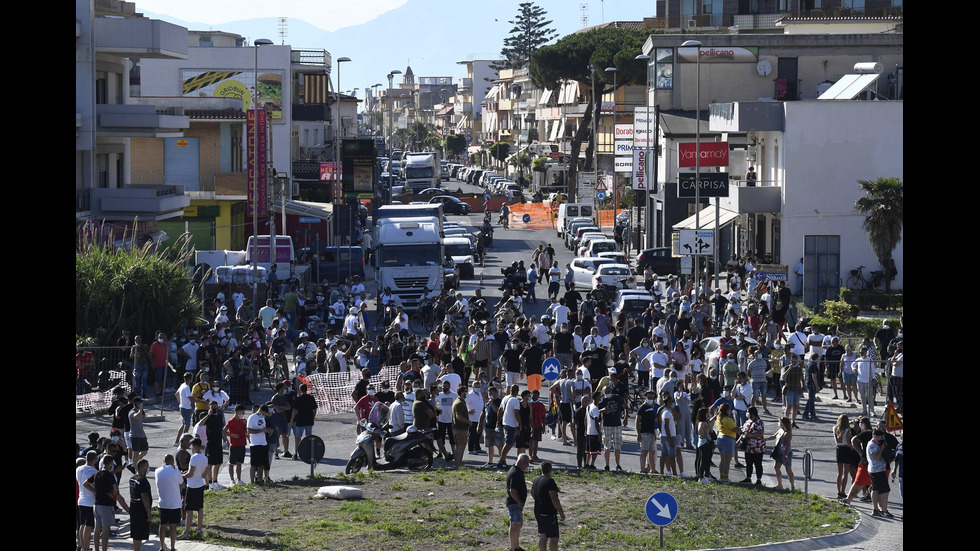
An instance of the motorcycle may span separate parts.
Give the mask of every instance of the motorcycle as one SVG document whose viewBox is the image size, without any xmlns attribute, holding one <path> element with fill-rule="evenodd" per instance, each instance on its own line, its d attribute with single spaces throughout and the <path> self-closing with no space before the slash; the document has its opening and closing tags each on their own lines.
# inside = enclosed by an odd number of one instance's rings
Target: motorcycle
<svg viewBox="0 0 980 551">
<path fill-rule="evenodd" d="M 508 272 L 512 270 L 511 268 L 504 268 L 500 270 L 504 276 L 503 285 L 498 289 L 511 292 L 512 296 L 517 296 L 522 297 L 526 291 L 525 287 L 526 283 L 526 272 L 515 271 L 510 273 Z"/>
<path fill-rule="evenodd" d="M 391 434 L 389 422 L 390 410 L 386 404 L 379 402 L 374 405 L 367 419 L 362 419 L 359 424 L 364 428 L 357 438 L 356 447 L 352 452 L 345 469 L 346 474 L 358 473 L 366 464 L 369 470 L 391 470 L 401 468 L 407 468 L 411 470 L 426 470 L 431 468 L 436 451 L 431 435 L 436 429 L 419 430 L 413 426 L 409 426 L 406 430 L 397 434 Z M 384 462 L 379 462 L 375 455 L 376 445 L 380 441 Z"/>
</svg>

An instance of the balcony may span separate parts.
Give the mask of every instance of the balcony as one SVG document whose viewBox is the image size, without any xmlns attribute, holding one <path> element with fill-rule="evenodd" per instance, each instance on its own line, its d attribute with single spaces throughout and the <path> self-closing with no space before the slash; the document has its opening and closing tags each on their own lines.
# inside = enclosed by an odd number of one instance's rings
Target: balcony
<svg viewBox="0 0 980 551">
<path fill-rule="evenodd" d="M 758 182 L 755 187 L 746 187 L 744 181 L 730 180 L 729 197 L 721 200 L 722 207 L 740 213 L 776 213 L 781 212 L 782 196 L 782 186 L 767 185 L 767 182 Z"/>
<path fill-rule="evenodd" d="M 97 53 L 104 53 L 131 58 L 186 59 L 189 51 L 188 33 L 186 28 L 159 20 L 140 18 L 95 17 L 93 35 L 95 37 Z"/>
<path fill-rule="evenodd" d="M 136 218 L 146 221 L 156 221 L 183 216 L 183 208 L 190 206 L 190 197 L 184 193 L 184 185 L 157 185 L 151 186 L 132 185 L 121 188 L 95 188 L 88 190 L 88 201 L 87 205 L 93 219 L 102 219 L 112 221 L 130 221 Z M 77 192 L 76 211 L 85 203 L 83 196 L 80 200 Z"/>
<path fill-rule="evenodd" d="M 733 26 L 737 27 L 740 32 L 763 30 L 777 30 L 782 28 L 776 25 L 776 20 L 785 17 L 785 14 L 779 13 L 761 14 L 734 15 L 733 20 Z"/>
<path fill-rule="evenodd" d="M 472 88 L 472 78 L 463 78 L 459 80 L 459 84 L 458 87 L 460 90 L 464 89 L 468 90 Z"/>
<path fill-rule="evenodd" d="M 118 104 L 98 104 L 96 108 L 97 126 L 97 132 L 100 137 L 146 137 L 150 138 L 181 137 L 185 129 L 189 128 L 190 117 L 179 115 L 172 115 L 160 112 L 152 105 Z"/>
<path fill-rule="evenodd" d="M 295 121 L 331 121 L 331 109 L 329 104 L 323 103 L 313 103 L 309 104 L 292 104 L 292 119 Z"/>
<path fill-rule="evenodd" d="M 500 111 L 511 111 L 514 103 L 512 99 L 508 98 L 499 100 L 497 109 Z"/>
<path fill-rule="evenodd" d="M 291 50 L 290 55 L 291 69 L 296 72 L 326 72 L 329 76 L 331 69 L 331 65 L 332 61 L 331 54 L 325 50 Z"/>
<path fill-rule="evenodd" d="M 784 128 L 784 105 L 780 102 L 732 102 L 728 103 L 714 103 L 709 106 L 709 129 L 713 132 L 732 132 L 737 133 L 771 131 L 781 132 Z"/>
</svg>

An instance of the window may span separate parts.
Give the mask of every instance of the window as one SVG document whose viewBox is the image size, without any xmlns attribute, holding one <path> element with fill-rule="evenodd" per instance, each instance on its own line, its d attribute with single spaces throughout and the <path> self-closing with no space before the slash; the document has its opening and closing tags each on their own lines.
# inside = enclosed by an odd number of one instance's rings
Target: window
<svg viewBox="0 0 980 551">
<path fill-rule="evenodd" d="M 673 89 L 674 48 L 657 48 L 655 53 L 654 62 L 647 67 L 651 73 L 648 77 L 649 82 L 653 83 L 653 89 L 658 90 Z"/>
<path fill-rule="evenodd" d="M 103 71 L 99 71 L 96 76 L 95 87 L 95 98 L 97 104 L 108 104 L 108 77 L 107 73 Z"/>
</svg>

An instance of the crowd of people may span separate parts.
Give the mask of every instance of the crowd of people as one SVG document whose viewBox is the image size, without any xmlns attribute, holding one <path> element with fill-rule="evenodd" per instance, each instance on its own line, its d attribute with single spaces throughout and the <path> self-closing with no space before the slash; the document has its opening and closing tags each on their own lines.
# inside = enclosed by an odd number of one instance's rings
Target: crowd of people
<svg viewBox="0 0 980 551">
<path fill-rule="evenodd" d="M 575 449 L 577 468 L 607 470 L 635 470 L 623 464 L 624 429 L 633 426 L 640 451 L 638 472 L 695 478 L 702 483 L 733 481 L 732 467 L 746 471 L 740 483 L 762 485 L 764 458 L 768 450 L 778 488 L 795 489 L 793 433 L 800 422 L 817 420 L 815 393 L 830 385 L 836 399 L 861 403 L 863 417 L 852 424 L 844 417 L 834 429 L 839 465 L 838 494 L 845 505 L 865 492 L 879 516 L 889 517 L 887 475 L 897 458 L 901 477 L 901 443 L 869 426 L 876 414 L 873 382 L 880 367 L 888 374 L 888 399 L 902 410 L 903 330 L 886 322 L 876 336 L 856 347 L 844 344 L 833 328 L 794 324 L 790 292 L 783 281 L 750 287 L 736 269 L 726 292 L 645 273 L 644 284 L 654 299 L 642 314 L 614 318 L 609 293 L 577 290 L 569 268 L 561 270 L 549 245 L 536 249 L 528 270 L 521 261 L 505 269 L 502 299 L 491 305 L 478 288 L 470 298 L 454 290 L 426 293 L 424 306 L 439 323 L 426 336 L 411 333 L 407 314 L 399 307 L 372 326 L 363 284 L 355 280 L 346 293 L 315 286 L 314 299 L 270 301 L 244 324 L 241 342 L 236 339 L 222 295 L 215 301 L 213 327 L 169 336 L 160 331 L 149 346 L 125 333 L 119 340 L 132 362 L 132 393 L 119 393 L 112 403 L 113 433 L 109 440 L 96 437 L 78 456 L 78 546 L 86 550 L 94 527 L 97 549 L 108 533 L 108 512 L 116 503 L 134 515 L 134 540 L 144 534 L 142 517 L 149 516 L 145 483 L 147 445 L 142 426 L 142 399 L 162 396 L 168 369 L 181 384 L 175 391 L 182 418 L 173 443 L 179 450 L 156 471 L 159 496 L 174 505 L 167 468 L 179 473 L 180 508 L 160 506 L 160 537 L 174 538 L 172 518 L 184 519 L 183 538 L 191 535 L 192 520 L 202 530 L 204 489 L 219 490 L 218 473 L 227 458 L 232 484 L 243 484 L 242 467 L 248 447 L 250 482 L 268 481 L 272 457 L 296 458 L 301 436 L 311 434 L 317 407 L 309 388 L 297 381 L 296 375 L 350 371 L 362 374 L 351 395 L 357 417 L 366 418 L 375 402 L 391 407 L 391 432 L 433 429 L 438 452 L 447 467 L 462 467 L 465 455 L 486 455 L 485 468 L 508 469 L 508 484 L 531 463 L 542 463 L 537 451 L 545 436 Z M 541 542 L 557 546 L 556 514 L 563 514 L 552 485 L 542 482 Z M 270 402 L 252 405 L 251 391 L 275 364 L 286 368 Z M 302 331 L 295 345 L 288 342 L 289 329 L 322 314 L 328 321 L 319 334 Z M 134 474 L 128 502 L 118 494 L 119 473 L 128 467 Z M 537 303 L 537 285 L 548 305 L 541 317 L 525 313 L 527 303 Z M 370 382 L 381 366 L 399 366 L 394 381 Z M 92 360 L 80 352 L 76 358 L 81 388 Z M 547 380 L 542 369 L 548 357 L 561 365 L 556 380 Z M 513 509 L 510 514 L 512 543 L 524 517 Z M 525 505 L 526 487 L 524 493 L 508 494 L 508 508 Z M 695 451 L 695 464 L 685 466 L 682 450 Z M 103 469 L 115 476 L 115 490 L 109 484 Z M 385 302 L 386 288 L 378 297 L 379 310 Z M 717 346 L 701 348 L 705 337 Z M 224 419 L 231 404 L 235 416 Z"/>
</svg>

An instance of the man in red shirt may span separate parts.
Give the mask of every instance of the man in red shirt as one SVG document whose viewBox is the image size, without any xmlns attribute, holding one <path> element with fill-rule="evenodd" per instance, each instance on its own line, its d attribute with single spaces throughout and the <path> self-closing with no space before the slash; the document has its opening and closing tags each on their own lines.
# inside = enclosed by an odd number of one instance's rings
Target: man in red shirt
<svg viewBox="0 0 980 551">
<path fill-rule="evenodd" d="M 161 331 L 157 333 L 157 337 L 149 347 L 151 366 L 154 377 L 154 388 L 156 397 L 162 397 L 165 373 L 168 358 L 169 348 L 165 333 Z"/>
<path fill-rule="evenodd" d="M 240 485 L 244 484 L 241 478 L 242 466 L 244 462 L 248 433 L 245 418 L 245 413 L 246 409 L 244 405 L 240 404 L 236 406 L 235 415 L 226 424 L 223 431 L 223 437 L 229 441 L 229 474 L 232 480 L 232 485 Z"/>
<path fill-rule="evenodd" d="M 90 351 L 83 350 L 79 348 L 76 354 L 76 395 L 84 394 L 91 390 L 91 384 L 88 378 L 90 366 L 94 363 L 94 354 Z"/>
</svg>

